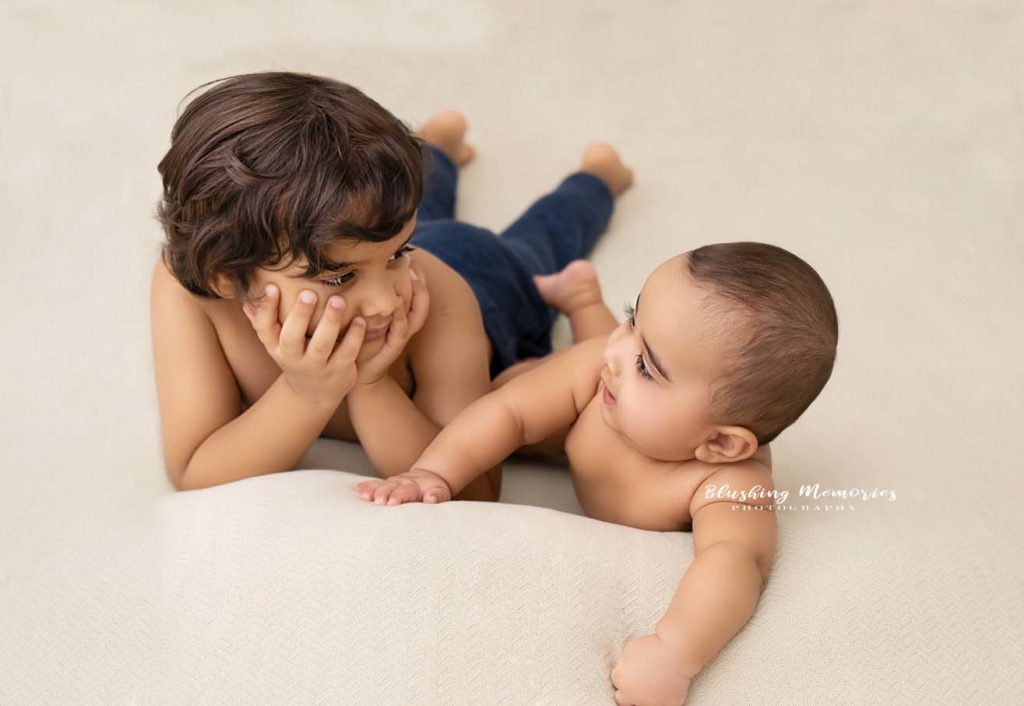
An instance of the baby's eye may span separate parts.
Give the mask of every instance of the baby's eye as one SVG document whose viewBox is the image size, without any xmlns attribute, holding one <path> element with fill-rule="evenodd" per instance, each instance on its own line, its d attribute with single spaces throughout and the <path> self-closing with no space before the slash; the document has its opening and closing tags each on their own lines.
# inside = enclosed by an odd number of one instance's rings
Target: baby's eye
<svg viewBox="0 0 1024 706">
<path fill-rule="evenodd" d="M 353 272 L 348 272 L 330 279 L 322 280 L 324 284 L 337 287 L 347 283 L 353 279 L 356 274 Z"/>
<path fill-rule="evenodd" d="M 636 367 L 642 378 L 649 380 L 653 380 L 653 376 L 652 376 L 647 368 L 643 358 L 642 354 L 637 354 L 636 359 Z"/>
<path fill-rule="evenodd" d="M 631 329 L 635 324 L 635 311 L 632 305 L 627 302 L 624 306 L 624 313 L 627 318 L 627 322 Z"/>
<path fill-rule="evenodd" d="M 414 246 L 409 245 L 405 245 L 396 252 L 391 258 L 389 262 L 393 263 L 399 261 L 404 258 L 407 254 L 416 249 Z"/>
</svg>

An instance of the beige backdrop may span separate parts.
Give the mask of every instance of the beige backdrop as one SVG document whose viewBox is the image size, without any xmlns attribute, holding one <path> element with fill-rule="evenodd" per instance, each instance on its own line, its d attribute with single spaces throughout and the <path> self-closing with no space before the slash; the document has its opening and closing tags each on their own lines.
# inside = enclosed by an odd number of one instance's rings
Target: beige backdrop
<svg viewBox="0 0 1024 706">
<path fill-rule="evenodd" d="M 758 240 L 785 246 L 811 263 L 830 286 L 840 315 L 840 350 L 833 379 L 807 414 L 774 444 L 777 484 L 794 492 L 802 483 L 895 490 L 897 501 L 862 503 L 846 513 L 783 512 L 779 564 L 754 621 L 733 644 L 720 669 L 694 685 L 693 703 L 856 701 L 1024 703 L 1024 579 L 1020 426 L 1024 419 L 1024 315 L 1024 24 L 1020 2 L 606 2 L 602 1 L 213 3 L 8 2 L 0 4 L 0 210 L 3 214 L 0 487 L 0 694 L 2 703 L 137 702 L 238 699 L 245 689 L 268 665 L 251 656 L 230 689 L 192 692 L 170 665 L 182 645 L 168 643 L 166 533 L 173 523 L 219 506 L 174 498 L 163 474 L 148 325 L 148 277 L 162 236 L 152 213 L 160 190 L 157 170 L 183 95 L 205 80 L 252 70 L 285 69 L 327 74 L 355 84 L 414 125 L 444 106 L 465 112 L 479 157 L 462 175 L 458 209 L 464 219 L 499 229 L 573 167 L 586 140 L 605 139 L 618 146 L 638 176 L 593 256 L 613 308 L 634 297 L 650 269 L 673 254 L 710 242 Z M 504 500 L 578 512 L 563 468 L 511 464 Z M 366 472 L 366 458 L 351 445 L 320 440 L 303 467 Z M 372 694 L 299 670 L 291 692 L 306 702 Z M 563 678 L 548 672 L 508 679 L 522 703 L 568 702 L 525 687 Z M 388 596 L 387 577 L 369 571 L 360 582 L 367 595 Z M 284 590 L 262 609 L 266 620 L 295 597 Z M 486 508 L 472 509 L 462 521 L 486 533 Z M 228 548 L 204 535 L 205 551 L 236 553 L 245 534 Z M 157 507 L 178 515 L 171 525 L 157 521 Z M 498 581 L 487 593 L 494 600 L 509 594 Z"/>
</svg>

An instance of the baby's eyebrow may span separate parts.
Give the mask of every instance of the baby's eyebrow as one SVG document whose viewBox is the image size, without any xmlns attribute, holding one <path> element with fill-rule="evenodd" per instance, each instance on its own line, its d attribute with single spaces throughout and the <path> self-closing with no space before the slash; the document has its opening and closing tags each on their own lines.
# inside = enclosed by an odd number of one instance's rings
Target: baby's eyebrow
<svg viewBox="0 0 1024 706">
<path fill-rule="evenodd" d="M 331 272 L 346 269 L 359 262 L 336 262 L 322 255 L 319 259 L 319 271 L 324 272 Z M 408 244 L 412 237 L 412 233 L 392 254 L 396 253 Z"/>
<path fill-rule="evenodd" d="M 645 338 L 641 334 L 641 339 L 645 350 L 652 364 L 661 376 L 668 382 L 672 382 L 670 377 L 665 372 L 657 358 Z M 639 315 L 639 307 L 640 295 L 638 295 L 634 309 L 634 321 Z"/>
</svg>

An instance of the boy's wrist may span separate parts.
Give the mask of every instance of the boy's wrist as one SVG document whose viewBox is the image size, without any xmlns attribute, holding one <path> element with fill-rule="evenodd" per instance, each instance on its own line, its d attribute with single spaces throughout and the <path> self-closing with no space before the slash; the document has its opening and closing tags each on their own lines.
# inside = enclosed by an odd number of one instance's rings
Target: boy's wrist
<svg viewBox="0 0 1024 706">
<path fill-rule="evenodd" d="M 297 387 L 289 380 L 286 375 L 282 374 L 278 380 L 289 393 L 294 400 L 300 403 L 305 407 L 309 407 L 316 410 L 318 413 L 332 415 L 337 409 L 344 398 L 344 394 L 340 399 L 329 398 L 319 394 L 315 394 Z"/>
<path fill-rule="evenodd" d="M 350 392 L 349 396 L 356 396 L 361 394 L 372 393 L 378 391 L 386 386 L 388 382 L 394 379 L 386 372 L 379 376 L 366 380 L 357 380 L 356 384 Z"/>
</svg>

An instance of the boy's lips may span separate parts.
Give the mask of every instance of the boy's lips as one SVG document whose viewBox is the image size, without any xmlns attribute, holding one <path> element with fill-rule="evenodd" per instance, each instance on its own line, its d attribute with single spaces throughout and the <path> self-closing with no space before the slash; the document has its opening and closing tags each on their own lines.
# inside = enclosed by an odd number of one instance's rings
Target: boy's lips
<svg viewBox="0 0 1024 706">
<path fill-rule="evenodd" d="M 367 329 L 364 335 L 364 341 L 369 340 L 375 340 L 385 335 L 390 327 L 390 322 L 383 326 L 371 329 Z M 312 334 L 307 333 L 304 337 L 308 340 L 312 339 Z M 342 331 L 338 338 L 338 342 L 339 344 L 344 335 Z"/>
<path fill-rule="evenodd" d="M 364 335 L 364 341 L 369 340 L 375 340 L 385 335 L 388 331 L 389 325 L 384 326 L 372 329 L 367 329 Z"/>
</svg>

